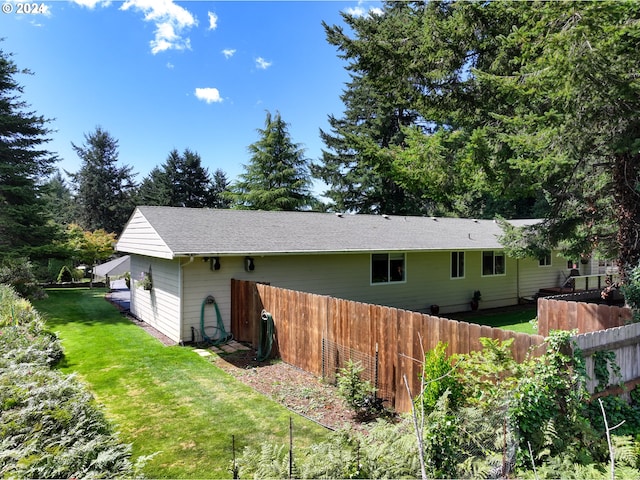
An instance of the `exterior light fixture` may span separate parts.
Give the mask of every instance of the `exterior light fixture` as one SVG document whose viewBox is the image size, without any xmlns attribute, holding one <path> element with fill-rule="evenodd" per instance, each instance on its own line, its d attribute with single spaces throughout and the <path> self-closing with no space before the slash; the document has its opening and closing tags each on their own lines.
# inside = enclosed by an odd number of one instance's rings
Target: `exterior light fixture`
<svg viewBox="0 0 640 480">
<path fill-rule="evenodd" d="M 220 270 L 221 266 L 220 262 L 219 257 L 212 257 L 209 259 L 210 263 L 210 268 L 213 272 L 214 269 L 215 271 Z"/>
<path fill-rule="evenodd" d="M 254 271 L 255 267 L 254 260 L 252 257 L 245 257 L 244 263 L 245 271 L 250 272 Z"/>
</svg>

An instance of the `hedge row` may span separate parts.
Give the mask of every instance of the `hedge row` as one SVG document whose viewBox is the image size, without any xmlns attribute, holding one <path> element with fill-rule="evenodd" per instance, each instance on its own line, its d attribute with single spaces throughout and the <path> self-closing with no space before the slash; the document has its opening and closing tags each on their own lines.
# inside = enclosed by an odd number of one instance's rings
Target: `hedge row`
<svg viewBox="0 0 640 480">
<path fill-rule="evenodd" d="M 90 393 L 74 376 L 67 376 L 52 368 L 63 356 L 62 348 L 56 335 L 47 331 L 41 317 L 28 301 L 19 297 L 12 288 L 0 284 L 0 478 L 93 478 L 140 477 L 141 464 L 131 463 L 131 447 L 121 442 Z"/>
</svg>

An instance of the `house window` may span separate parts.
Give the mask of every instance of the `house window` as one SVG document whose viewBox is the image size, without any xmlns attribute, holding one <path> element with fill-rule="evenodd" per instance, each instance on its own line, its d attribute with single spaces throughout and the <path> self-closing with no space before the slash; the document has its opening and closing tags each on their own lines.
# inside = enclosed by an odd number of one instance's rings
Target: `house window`
<svg viewBox="0 0 640 480">
<path fill-rule="evenodd" d="M 551 255 L 550 253 L 546 253 L 541 257 L 539 259 L 539 266 L 551 266 L 552 264 L 552 260 Z"/>
<path fill-rule="evenodd" d="M 404 253 L 398 253 L 386 254 L 371 254 L 371 282 L 376 284 L 381 283 L 400 282 L 405 281 L 405 257 Z"/>
<path fill-rule="evenodd" d="M 451 278 L 464 278 L 464 251 L 457 251 L 455 252 L 451 252 Z"/>
<path fill-rule="evenodd" d="M 505 257 L 503 252 L 483 251 L 482 254 L 482 276 L 501 275 L 505 275 Z"/>
</svg>

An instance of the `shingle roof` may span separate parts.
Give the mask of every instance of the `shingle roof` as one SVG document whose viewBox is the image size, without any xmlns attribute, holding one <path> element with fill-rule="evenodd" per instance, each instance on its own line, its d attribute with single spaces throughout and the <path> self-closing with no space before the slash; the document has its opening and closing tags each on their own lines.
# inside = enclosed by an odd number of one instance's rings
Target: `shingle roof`
<svg viewBox="0 0 640 480">
<path fill-rule="evenodd" d="M 136 209 L 167 246 L 173 256 L 218 254 L 258 254 L 401 251 L 501 249 L 498 237 L 502 232 L 500 226 L 492 220 L 481 220 L 453 218 L 322 213 L 207 209 L 141 206 Z M 530 224 L 536 220 L 523 220 L 511 222 L 515 224 Z M 127 235 L 127 226 L 121 238 Z"/>
</svg>

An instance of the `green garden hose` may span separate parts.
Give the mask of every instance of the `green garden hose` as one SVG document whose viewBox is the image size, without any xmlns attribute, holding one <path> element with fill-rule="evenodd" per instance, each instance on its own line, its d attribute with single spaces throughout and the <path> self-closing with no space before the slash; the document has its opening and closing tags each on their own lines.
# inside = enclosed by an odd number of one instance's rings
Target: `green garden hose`
<svg viewBox="0 0 640 480">
<path fill-rule="evenodd" d="M 259 332 L 259 340 L 256 358 L 256 360 L 261 362 L 267 359 L 271 353 L 275 329 L 273 319 L 271 314 L 265 310 L 262 310 Z"/>
<path fill-rule="evenodd" d="M 200 330 L 203 340 L 207 343 L 215 346 L 224 344 L 228 342 L 232 339 L 232 335 L 227 333 L 223 323 L 219 308 L 213 296 L 209 295 L 203 300 L 201 308 Z M 215 332 L 213 336 L 206 335 L 204 323 L 205 305 L 208 304 L 213 304 L 215 309 L 217 322 L 215 326 L 206 328 L 214 328 Z"/>
</svg>

